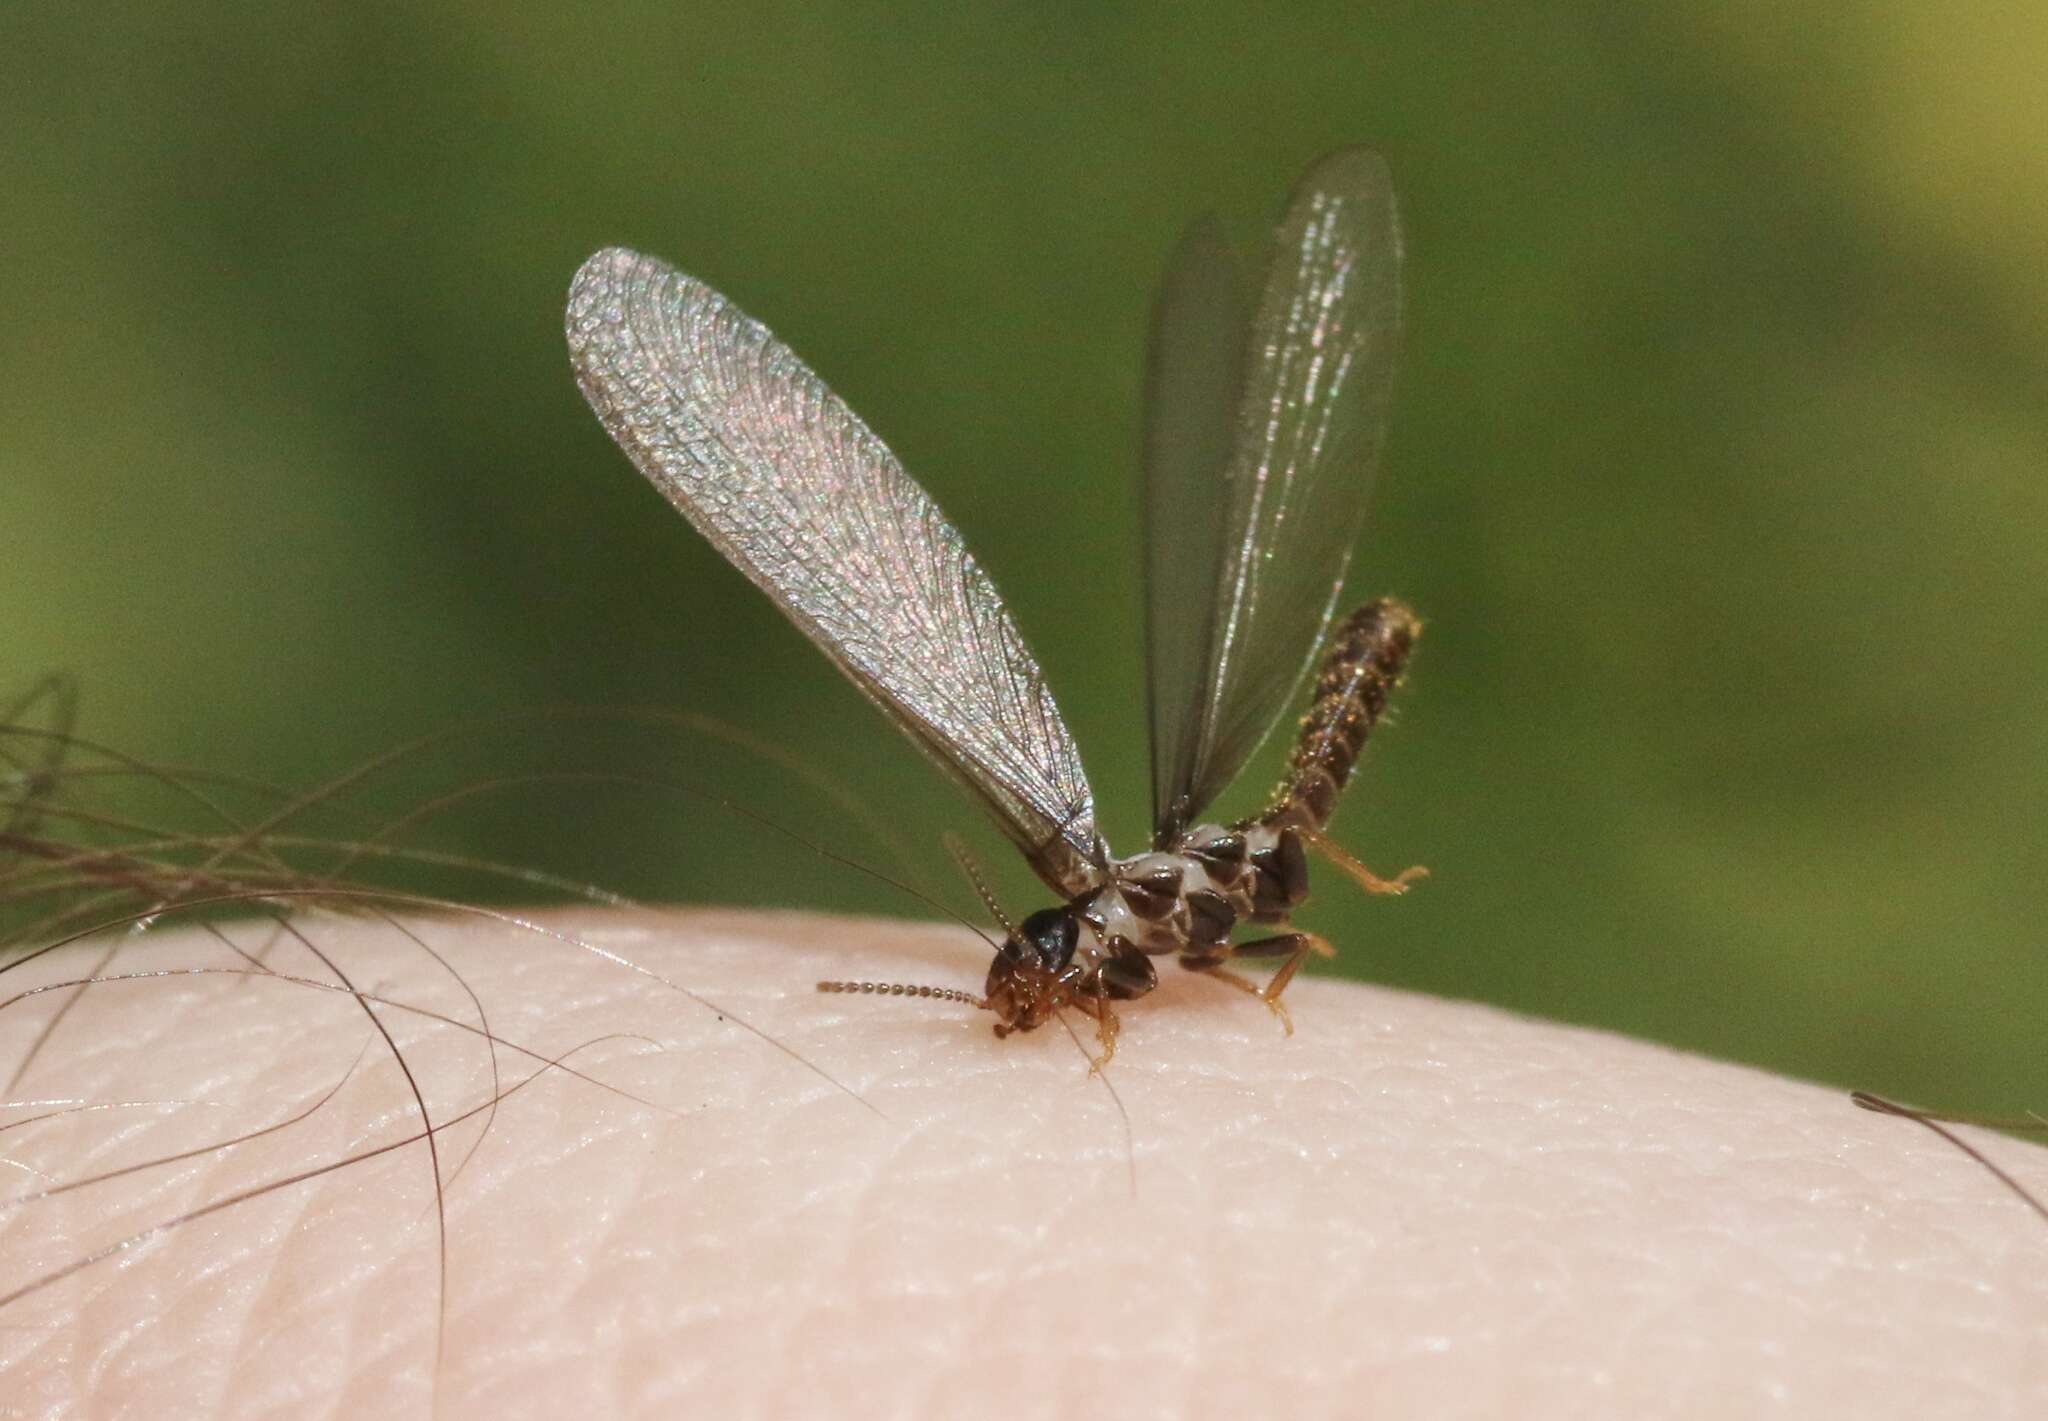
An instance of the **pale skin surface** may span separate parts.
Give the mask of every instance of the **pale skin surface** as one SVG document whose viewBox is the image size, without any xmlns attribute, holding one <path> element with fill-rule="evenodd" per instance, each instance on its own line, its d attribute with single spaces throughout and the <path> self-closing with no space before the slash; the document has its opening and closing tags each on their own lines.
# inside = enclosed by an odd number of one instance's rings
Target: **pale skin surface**
<svg viewBox="0 0 2048 1421">
<path fill-rule="evenodd" d="M 814 978 L 860 976 L 977 986 L 987 953 L 962 930 L 788 916 L 580 913 L 546 921 L 712 996 L 859 1093 L 864 1106 L 770 1045 L 664 987 L 549 938 L 468 920 L 421 929 L 475 991 L 500 1038 L 551 1056 L 614 1032 L 647 1035 L 591 1045 L 572 1064 L 677 1116 L 553 1072 L 507 1098 L 480 1150 L 447 1191 L 446 1303 L 440 1306 L 432 1175 L 420 1144 L 191 1222 L 0 1307 L 0 1416 L 1082 1415 L 2022 1417 L 2048 1412 L 2048 1228 L 1977 1166 L 1912 1122 L 1857 1111 L 1840 1092 L 1477 1007 L 1304 978 L 1291 988 L 1293 1038 L 1247 996 L 1170 969 L 1155 996 L 1128 1007 L 1112 1077 L 1131 1130 L 1061 1030 L 996 1042 L 987 1017 L 953 1004 L 815 994 Z M 0 1213 L 0 1287 L 10 1290 L 190 1208 L 420 1129 L 414 1097 L 353 998 L 270 982 L 193 977 L 94 987 L 7 1099 L 142 1102 L 0 1131 L 7 1197 L 284 1120 L 347 1084 L 299 1123 L 239 1147 Z M 365 989 L 475 1021 L 463 990 L 387 928 L 322 920 L 308 932 Z M 489 1097 L 488 1055 L 479 1036 L 385 1009 L 432 1113 L 446 1119 Z M 125 949 L 112 971 L 240 963 L 182 929 Z M 0 1012 L 0 1061 L 18 1062 L 55 997 Z M 2048 1151 L 1973 1132 L 2024 1183 L 2048 1192 Z M 0 976 L 9 992 L 84 971 L 83 953 Z M 439 1136 L 445 1178 L 478 1138 L 478 1116 Z M 284 947 L 271 965 L 329 978 L 302 950 Z M 535 1068 L 507 1046 L 499 1062 L 508 1086 Z"/>
</svg>

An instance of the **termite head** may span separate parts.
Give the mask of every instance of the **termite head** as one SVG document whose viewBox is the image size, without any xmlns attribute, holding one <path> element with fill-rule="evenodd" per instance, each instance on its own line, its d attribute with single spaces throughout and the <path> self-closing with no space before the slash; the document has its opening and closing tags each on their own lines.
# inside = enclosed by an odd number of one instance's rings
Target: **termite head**
<svg viewBox="0 0 2048 1421">
<path fill-rule="evenodd" d="M 819 981 L 816 987 L 820 992 L 910 996 L 960 1002 L 993 1012 L 998 1019 L 994 1030 L 999 1037 L 1035 1028 L 1054 1018 L 1060 1008 L 1073 1002 L 1084 968 L 1074 961 L 1085 922 L 1074 905 L 1044 909 L 1010 928 L 991 965 L 982 997 L 950 987 L 867 981 Z M 1145 968 L 1149 987 L 1150 965 Z"/>
<path fill-rule="evenodd" d="M 1034 912 L 1011 930 L 991 965 L 986 986 L 986 1005 L 998 1016 L 997 1036 L 1034 1029 L 1052 1018 L 1060 1007 L 1072 1000 L 1074 980 L 1073 961 L 1083 928 L 1078 912 L 1069 905 Z"/>
</svg>

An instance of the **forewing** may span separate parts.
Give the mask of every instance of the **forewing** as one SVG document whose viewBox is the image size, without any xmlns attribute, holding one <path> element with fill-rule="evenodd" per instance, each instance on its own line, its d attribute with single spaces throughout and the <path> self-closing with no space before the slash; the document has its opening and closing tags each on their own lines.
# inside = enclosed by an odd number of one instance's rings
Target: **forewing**
<svg viewBox="0 0 2048 1421">
<path fill-rule="evenodd" d="M 638 468 L 724 556 L 775 600 L 794 623 L 943 768 L 974 792 L 1048 885 L 1063 893 L 1079 892 L 1105 857 L 1081 760 L 1040 672 L 989 580 L 965 549 L 960 535 L 879 438 L 789 349 L 712 289 L 653 258 L 611 248 L 586 261 L 572 284 L 565 328 L 579 384 L 602 424 Z"/>
<path fill-rule="evenodd" d="M 1245 340 L 1232 446 L 1204 500 L 1198 464 L 1161 476 L 1148 457 L 1148 487 L 1176 487 L 1187 514 L 1179 523 L 1148 493 L 1148 569 L 1177 568 L 1176 585 L 1184 585 L 1200 567 L 1214 574 L 1200 604 L 1178 610 L 1200 624 L 1202 648 L 1185 693 L 1153 694 L 1156 831 L 1164 838 L 1194 819 L 1240 771 L 1308 670 L 1335 603 L 1363 517 L 1383 438 L 1400 317 L 1401 236 L 1389 173 L 1378 155 L 1352 148 L 1321 158 L 1299 181 L 1265 251 L 1261 291 Z M 1155 586 L 1147 604 L 1156 647 L 1165 641 L 1155 628 L 1177 612 Z M 1148 451 L 1166 443 L 1150 432 L 1158 422 L 1199 418 L 1161 407 L 1148 417 Z M 1176 323 L 1175 334 L 1221 330 L 1223 322 Z M 1222 511 L 1214 529 L 1202 526 L 1204 504 Z M 1182 356 L 1190 367 L 1221 365 L 1218 357 Z M 1183 442 L 1206 451 L 1213 436 L 1197 433 Z M 1155 355 L 1155 371 L 1171 362 Z"/>
</svg>

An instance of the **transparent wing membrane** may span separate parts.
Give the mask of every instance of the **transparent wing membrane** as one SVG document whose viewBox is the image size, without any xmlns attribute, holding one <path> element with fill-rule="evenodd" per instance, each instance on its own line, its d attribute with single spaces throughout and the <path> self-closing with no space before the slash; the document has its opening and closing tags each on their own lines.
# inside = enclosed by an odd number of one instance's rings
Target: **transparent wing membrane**
<svg viewBox="0 0 2048 1421">
<path fill-rule="evenodd" d="M 1234 263 L 1213 224 L 1198 224 L 1182 242 L 1158 299 L 1148 371 L 1144 491 L 1155 832 L 1163 842 L 1192 821 L 1241 770 L 1310 669 L 1357 539 L 1383 438 L 1400 317 L 1401 236 L 1388 170 L 1377 154 L 1350 148 L 1319 159 L 1299 181 L 1265 249 L 1256 308 L 1241 318 Z"/>
<path fill-rule="evenodd" d="M 1167 734 L 1166 727 L 1192 728 L 1199 723 L 1214 612 L 1225 547 L 1223 482 L 1234 451 L 1250 319 L 1238 260 L 1214 217 L 1197 218 L 1176 248 L 1155 302 L 1146 384 L 1141 515 L 1144 521 L 1148 708 L 1151 739 L 1154 826 L 1180 818 L 1170 797 L 1186 791 L 1194 746 L 1184 734 Z"/>
<path fill-rule="evenodd" d="M 581 389 L 607 431 L 639 469 L 722 554 L 762 589 L 896 724 L 981 801 L 1047 884 L 1065 895 L 1080 891 L 1105 859 L 1082 762 L 1043 678 L 992 584 L 966 550 L 960 535 L 879 438 L 786 346 L 710 288 L 650 257 L 611 248 L 589 259 L 572 283 L 565 329 Z"/>
</svg>

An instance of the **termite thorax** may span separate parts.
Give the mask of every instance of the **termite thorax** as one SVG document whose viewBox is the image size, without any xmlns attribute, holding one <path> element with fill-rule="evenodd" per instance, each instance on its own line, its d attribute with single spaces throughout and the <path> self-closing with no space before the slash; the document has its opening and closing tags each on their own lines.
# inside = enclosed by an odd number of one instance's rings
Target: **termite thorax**
<svg viewBox="0 0 2048 1421">
<path fill-rule="evenodd" d="M 1282 922 L 1307 893 L 1306 857 L 1298 835 L 1286 826 L 1250 823 L 1241 826 L 1199 825 L 1184 834 L 1175 848 L 1150 852 L 1113 863 L 1106 884 L 1076 902 L 1080 916 L 1094 931 L 1104 952 L 1114 952 L 1120 943 L 1149 955 L 1208 952 L 1224 944 L 1239 921 Z"/>
</svg>

